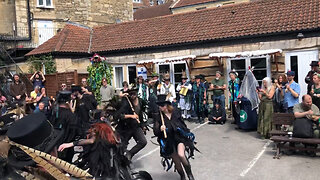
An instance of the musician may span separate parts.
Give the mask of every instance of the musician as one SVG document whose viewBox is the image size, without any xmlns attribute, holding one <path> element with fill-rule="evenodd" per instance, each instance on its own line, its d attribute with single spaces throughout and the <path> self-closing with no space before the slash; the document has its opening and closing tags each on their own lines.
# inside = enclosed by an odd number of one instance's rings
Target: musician
<svg viewBox="0 0 320 180">
<path fill-rule="evenodd" d="M 295 73 L 294 71 L 288 71 L 287 74 L 288 83 L 284 86 L 286 87 L 284 97 L 284 101 L 287 113 L 293 113 L 293 109 L 294 105 L 299 103 L 300 87 L 300 85 L 294 81 Z"/>
<path fill-rule="evenodd" d="M 224 92 L 226 89 L 226 85 L 224 79 L 220 76 L 224 75 L 219 71 L 216 71 L 216 78 L 212 80 L 211 84 L 210 89 L 213 89 L 213 92 L 212 101 L 215 102 L 217 98 L 218 99 L 220 100 L 222 108 L 225 108 L 225 99 Z"/>
<path fill-rule="evenodd" d="M 143 129 L 145 128 L 145 124 L 143 122 L 143 118 L 142 113 L 145 107 L 144 101 L 138 98 L 138 88 L 133 88 L 126 91 L 130 95 L 124 97 L 121 102 L 121 108 L 115 113 L 114 117 L 119 121 L 116 130 L 120 133 L 121 139 L 124 144 L 126 149 L 130 139 L 133 137 L 137 144 L 128 151 L 126 152 L 126 156 L 131 162 L 132 157 L 145 147 L 147 143 L 144 133 Z"/>
<path fill-rule="evenodd" d="M 191 108 L 192 94 L 191 89 L 192 91 L 192 86 L 190 82 L 187 81 L 188 77 L 187 77 L 185 72 L 182 72 L 182 78 L 181 76 L 182 81 L 183 82 L 179 83 L 176 89 L 179 93 L 180 98 L 179 100 L 179 104 L 183 120 L 184 119 L 190 119 L 191 117 L 191 111 L 190 113 Z"/>
<path fill-rule="evenodd" d="M 157 88 L 158 92 L 158 95 L 167 95 L 169 99 L 169 100 L 171 103 L 176 101 L 176 94 L 174 85 L 170 83 L 170 74 L 168 73 L 167 72 L 164 76 L 163 81 L 164 79 L 164 83 L 160 83 Z"/>
<path fill-rule="evenodd" d="M 161 145 L 161 150 L 160 152 L 162 157 L 166 159 L 167 162 L 170 158 L 174 162 L 175 168 L 179 174 L 182 180 L 186 180 L 185 174 L 183 168 L 183 166 L 189 179 L 190 180 L 194 180 L 194 178 L 191 170 L 191 166 L 186 156 L 185 151 L 189 151 L 189 155 L 193 156 L 193 152 L 195 148 L 193 140 L 194 140 L 194 136 L 187 127 L 185 123 L 181 120 L 181 115 L 178 109 L 174 108 L 168 100 L 167 101 L 166 95 L 159 95 L 157 103 L 159 106 L 160 113 L 155 120 L 155 123 L 153 129 L 155 136 L 157 136 L 159 141 Z M 167 170 L 171 169 L 169 166 Z"/>
</svg>

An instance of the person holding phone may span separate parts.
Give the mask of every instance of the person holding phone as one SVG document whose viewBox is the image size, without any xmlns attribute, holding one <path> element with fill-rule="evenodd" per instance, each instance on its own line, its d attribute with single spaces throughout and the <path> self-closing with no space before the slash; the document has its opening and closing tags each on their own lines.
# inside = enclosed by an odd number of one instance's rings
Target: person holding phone
<svg viewBox="0 0 320 180">
<path fill-rule="evenodd" d="M 274 84 L 275 88 L 275 92 L 273 100 L 274 106 L 274 112 L 278 112 L 283 113 L 285 112 L 284 99 L 285 84 L 287 83 L 287 79 L 285 75 L 284 74 L 280 74 L 276 80 L 275 78 Z"/>
<path fill-rule="evenodd" d="M 46 79 L 45 78 L 45 77 L 41 71 L 35 71 L 33 75 L 31 76 L 30 81 L 32 81 L 33 85 L 33 89 L 34 88 L 37 86 L 40 86 L 38 87 L 42 88 L 44 87 L 44 83 Z"/>
</svg>

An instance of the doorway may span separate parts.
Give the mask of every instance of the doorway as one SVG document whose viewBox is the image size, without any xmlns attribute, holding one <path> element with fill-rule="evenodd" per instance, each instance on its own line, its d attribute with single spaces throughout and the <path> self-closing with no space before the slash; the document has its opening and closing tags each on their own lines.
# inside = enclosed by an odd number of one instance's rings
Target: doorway
<svg viewBox="0 0 320 180">
<path fill-rule="evenodd" d="M 305 51 L 289 52 L 285 54 L 285 63 L 286 73 L 288 70 L 295 71 L 296 76 L 294 80 L 300 85 L 301 92 L 300 93 L 299 100 L 301 103 L 302 95 L 308 94 L 307 93 L 307 85 L 304 80 L 306 76 L 311 69 L 312 68 L 308 65 L 313 61 L 318 61 L 319 57 L 318 52 L 318 50 L 312 50 L 308 51 Z"/>
<path fill-rule="evenodd" d="M 53 23 L 52 21 L 45 21 L 39 20 L 38 22 L 37 20 L 38 34 L 39 45 L 43 44 L 45 42 L 50 39 L 50 38 L 54 36 L 54 32 Z"/>
</svg>

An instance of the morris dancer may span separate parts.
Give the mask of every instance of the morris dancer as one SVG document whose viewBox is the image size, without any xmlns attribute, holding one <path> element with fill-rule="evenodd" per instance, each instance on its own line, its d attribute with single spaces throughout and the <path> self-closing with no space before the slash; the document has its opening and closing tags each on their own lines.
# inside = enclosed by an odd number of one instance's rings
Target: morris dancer
<svg viewBox="0 0 320 180">
<path fill-rule="evenodd" d="M 165 158 L 169 167 L 168 166 L 168 171 L 171 167 L 169 162 L 168 162 L 171 158 L 175 165 L 175 167 L 179 174 L 182 180 L 186 180 L 185 174 L 183 170 L 183 166 L 189 179 L 190 180 L 194 180 L 193 174 L 192 174 L 190 162 L 187 160 L 194 155 L 193 153 L 195 148 L 194 143 L 194 134 L 190 132 L 185 123 L 182 121 L 180 111 L 172 106 L 170 102 L 166 99 L 166 95 L 159 95 L 157 103 L 159 106 L 160 114 L 155 120 L 153 129 L 154 133 L 158 138 L 159 143 L 161 148 L 160 152 L 161 156 Z M 188 159 L 185 154 L 186 150 L 190 156 Z"/>
<path fill-rule="evenodd" d="M 188 79 L 185 72 L 182 72 L 182 78 L 181 76 L 182 81 L 183 82 L 179 83 L 176 90 L 178 91 L 180 95 L 179 104 L 183 120 L 184 119 L 190 119 L 191 117 L 191 111 L 190 113 L 191 108 L 192 92 L 192 86 L 189 81 L 186 80 Z"/>
<path fill-rule="evenodd" d="M 176 100 L 176 94 L 174 85 L 170 83 L 170 76 L 167 72 L 164 76 L 163 81 L 164 79 L 164 83 L 159 84 L 157 88 L 158 90 L 158 95 L 167 95 L 168 98 L 171 103 L 175 102 Z"/>
</svg>

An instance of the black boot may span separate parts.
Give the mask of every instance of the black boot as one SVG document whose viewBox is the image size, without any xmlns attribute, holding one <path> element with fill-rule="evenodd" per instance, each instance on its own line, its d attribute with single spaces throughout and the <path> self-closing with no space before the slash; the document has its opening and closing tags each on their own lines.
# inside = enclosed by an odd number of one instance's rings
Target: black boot
<svg viewBox="0 0 320 180">
<path fill-rule="evenodd" d="M 191 169 L 191 165 L 190 164 L 186 166 L 184 166 L 184 167 L 187 175 L 189 179 L 190 180 L 194 180 L 194 179 Z"/>
<path fill-rule="evenodd" d="M 180 180 L 186 180 L 185 174 L 183 170 L 179 171 L 178 169 L 178 172 L 180 176 Z"/>
</svg>

